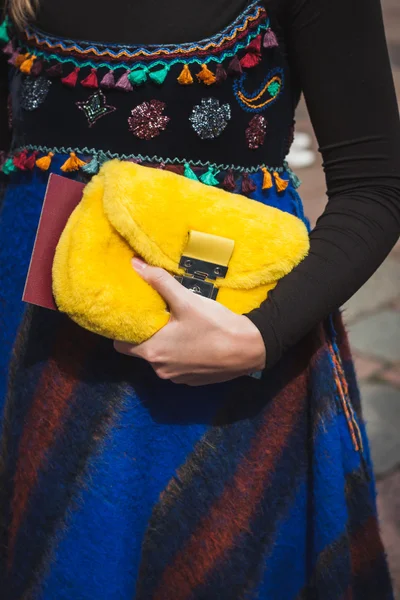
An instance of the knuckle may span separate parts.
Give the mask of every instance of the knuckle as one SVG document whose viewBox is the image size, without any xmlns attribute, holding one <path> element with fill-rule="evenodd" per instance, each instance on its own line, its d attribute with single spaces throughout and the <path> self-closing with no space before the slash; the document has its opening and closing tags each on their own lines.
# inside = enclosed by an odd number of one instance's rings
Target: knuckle
<svg viewBox="0 0 400 600">
<path fill-rule="evenodd" d="M 155 371 L 158 377 L 163 380 L 166 380 L 170 378 L 168 371 L 164 368 L 160 367 L 162 368 L 156 368 Z"/>
<path fill-rule="evenodd" d="M 154 267 L 151 272 L 151 277 L 152 281 L 157 282 L 163 281 L 165 278 L 166 273 L 162 268 L 158 267 Z"/>
</svg>

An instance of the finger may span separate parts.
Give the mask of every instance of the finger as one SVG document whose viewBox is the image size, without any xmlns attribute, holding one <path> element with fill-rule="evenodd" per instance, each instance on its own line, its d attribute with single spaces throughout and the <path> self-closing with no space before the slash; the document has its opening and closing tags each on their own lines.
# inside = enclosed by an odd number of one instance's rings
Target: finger
<svg viewBox="0 0 400 600">
<path fill-rule="evenodd" d="M 122 354 L 133 357 L 145 358 L 146 351 L 146 347 L 145 343 L 136 345 L 125 342 L 115 340 L 113 344 L 116 351 Z"/>
<path fill-rule="evenodd" d="M 164 269 L 147 265 L 147 264 L 136 257 L 132 259 L 132 265 L 136 272 L 154 289 L 162 296 L 167 303 L 171 312 L 177 312 L 186 305 L 185 296 L 186 291 L 180 283 Z"/>
</svg>

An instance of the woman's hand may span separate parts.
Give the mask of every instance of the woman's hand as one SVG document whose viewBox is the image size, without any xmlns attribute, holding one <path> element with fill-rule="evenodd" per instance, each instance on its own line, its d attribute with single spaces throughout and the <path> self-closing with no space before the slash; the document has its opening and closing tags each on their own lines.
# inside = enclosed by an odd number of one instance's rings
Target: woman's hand
<svg viewBox="0 0 400 600">
<path fill-rule="evenodd" d="M 135 257 L 131 263 L 140 276 L 156 290 L 167 302 L 171 315 L 169 323 L 143 344 L 136 345 L 115 341 L 114 346 L 118 352 L 147 360 L 160 378 L 195 386 L 225 381 L 263 369 L 266 361 L 265 347 L 260 332 L 247 317 L 237 315 L 215 301 L 197 295 L 185 288 L 165 270 L 149 266 Z"/>
</svg>

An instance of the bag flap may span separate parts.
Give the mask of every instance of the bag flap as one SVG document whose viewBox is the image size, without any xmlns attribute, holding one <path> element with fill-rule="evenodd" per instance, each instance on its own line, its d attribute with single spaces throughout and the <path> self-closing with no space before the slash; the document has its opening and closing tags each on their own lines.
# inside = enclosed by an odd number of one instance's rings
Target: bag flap
<svg viewBox="0 0 400 600">
<path fill-rule="evenodd" d="M 161 267 L 175 274 L 182 274 L 179 263 L 187 243 L 189 232 L 193 230 L 233 239 L 235 243 L 226 278 L 217 280 L 215 286 L 242 289 L 249 289 L 274 282 L 290 272 L 307 254 L 309 247 L 308 232 L 303 222 L 295 216 L 240 195 L 227 192 L 164 170 L 146 167 L 133 163 L 114 160 L 104 164 L 96 178 L 103 178 L 103 207 L 106 215 L 113 226 L 139 256 L 150 264 Z M 85 191 L 85 198 L 89 193 L 97 187 L 89 185 Z"/>
</svg>

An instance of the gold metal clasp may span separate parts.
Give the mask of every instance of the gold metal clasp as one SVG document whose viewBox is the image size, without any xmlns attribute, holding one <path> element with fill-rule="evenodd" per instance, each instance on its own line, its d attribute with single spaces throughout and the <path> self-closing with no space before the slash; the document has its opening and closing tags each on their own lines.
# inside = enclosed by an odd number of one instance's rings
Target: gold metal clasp
<svg viewBox="0 0 400 600">
<path fill-rule="evenodd" d="M 185 275 L 174 277 L 185 287 L 195 293 L 208 298 L 215 300 L 218 293 L 218 289 L 212 282 L 219 278 L 224 278 L 227 274 L 229 262 L 231 258 L 234 248 L 234 241 L 229 239 L 192 230 L 189 233 L 188 241 L 180 261 L 179 266 L 185 270 Z"/>
</svg>

